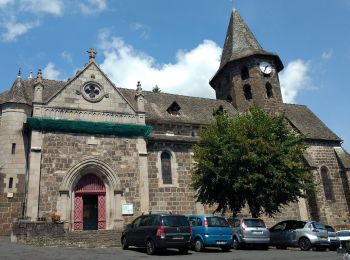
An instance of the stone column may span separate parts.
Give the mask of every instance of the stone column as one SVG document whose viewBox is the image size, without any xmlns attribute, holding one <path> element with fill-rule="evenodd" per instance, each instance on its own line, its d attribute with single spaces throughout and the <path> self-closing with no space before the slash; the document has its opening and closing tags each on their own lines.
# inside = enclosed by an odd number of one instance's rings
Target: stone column
<svg viewBox="0 0 350 260">
<path fill-rule="evenodd" d="M 30 160 L 30 164 L 28 184 L 27 211 L 26 215 L 30 217 L 35 221 L 38 216 L 40 187 L 41 162 L 41 158 L 42 154 L 41 152 L 43 139 L 42 133 L 33 130 L 32 135 L 31 149 Z"/>
<path fill-rule="evenodd" d="M 302 220 L 306 220 L 310 219 L 308 209 L 307 207 L 305 198 L 299 198 L 298 203 L 300 218 Z"/>
<path fill-rule="evenodd" d="M 139 155 L 139 173 L 140 181 L 139 185 L 140 203 L 140 211 L 143 212 L 148 212 L 149 210 L 149 189 L 148 168 L 148 162 L 147 153 L 146 142 L 141 136 L 137 141 L 137 148 Z"/>
</svg>

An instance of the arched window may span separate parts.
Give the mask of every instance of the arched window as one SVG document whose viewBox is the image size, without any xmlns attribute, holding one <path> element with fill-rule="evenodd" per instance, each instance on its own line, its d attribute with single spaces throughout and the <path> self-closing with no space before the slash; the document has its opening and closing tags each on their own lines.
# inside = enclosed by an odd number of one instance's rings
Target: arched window
<svg viewBox="0 0 350 260">
<path fill-rule="evenodd" d="M 266 96 L 268 99 L 273 98 L 273 93 L 272 86 L 268 81 L 265 86 L 266 90 Z"/>
<path fill-rule="evenodd" d="M 321 176 L 321 180 L 322 182 L 325 195 L 325 199 L 328 200 L 332 200 L 333 198 L 333 192 L 331 180 L 329 178 L 329 172 L 327 167 L 323 166 L 320 171 Z"/>
<path fill-rule="evenodd" d="M 253 98 L 251 88 L 251 86 L 247 84 L 248 85 L 244 85 L 244 87 L 243 87 L 245 99 L 249 101 Z"/>
<path fill-rule="evenodd" d="M 249 77 L 249 72 L 248 67 L 244 66 L 241 70 L 241 79 L 244 80 L 249 78 L 250 76 Z"/>
<path fill-rule="evenodd" d="M 161 155 L 161 164 L 162 174 L 163 184 L 172 184 L 172 180 L 171 163 L 171 156 L 169 152 L 165 151 L 163 151 Z"/>
</svg>

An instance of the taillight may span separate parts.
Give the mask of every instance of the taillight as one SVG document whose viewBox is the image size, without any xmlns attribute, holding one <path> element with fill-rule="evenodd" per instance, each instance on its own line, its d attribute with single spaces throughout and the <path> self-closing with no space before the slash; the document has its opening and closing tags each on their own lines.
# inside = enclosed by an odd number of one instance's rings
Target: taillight
<svg viewBox="0 0 350 260">
<path fill-rule="evenodd" d="M 166 237 L 165 236 L 165 230 L 164 226 L 160 226 L 157 228 L 156 235 L 157 236 L 158 236 L 162 238 Z"/>
<path fill-rule="evenodd" d="M 241 221 L 241 230 L 244 231 L 246 227 L 246 226 L 243 219 Z"/>
<path fill-rule="evenodd" d="M 208 222 L 206 218 L 204 218 L 204 226 L 207 227 L 208 227 Z"/>
</svg>

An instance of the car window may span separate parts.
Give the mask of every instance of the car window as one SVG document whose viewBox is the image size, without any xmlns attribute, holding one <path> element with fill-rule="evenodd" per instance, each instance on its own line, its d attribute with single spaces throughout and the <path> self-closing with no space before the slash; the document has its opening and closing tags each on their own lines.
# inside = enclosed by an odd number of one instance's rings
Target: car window
<svg viewBox="0 0 350 260">
<path fill-rule="evenodd" d="M 335 232 L 334 228 L 330 226 L 325 226 L 328 232 Z"/>
<path fill-rule="evenodd" d="M 264 222 L 262 220 L 258 219 L 244 219 L 244 224 L 248 227 L 266 227 Z"/>
<path fill-rule="evenodd" d="M 350 231 L 339 231 L 335 234 L 337 234 L 337 236 L 342 237 L 346 236 L 350 236 Z"/>
<path fill-rule="evenodd" d="M 287 225 L 286 229 L 294 230 L 296 229 L 300 229 L 304 228 L 304 227 L 306 223 L 307 222 L 301 221 L 292 221 L 294 222 L 289 222 Z"/>
<path fill-rule="evenodd" d="M 172 227 L 185 226 L 189 226 L 189 223 L 186 217 L 184 216 L 163 216 L 163 225 L 166 226 Z"/>
<path fill-rule="evenodd" d="M 189 220 L 191 226 L 202 226 L 202 220 L 200 218 L 196 217 L 190 217 Z"/>
<path fill-rule="evenodd" d="M 132 224 L 132 225 L 134 228 L 139 227 L 140 223 L 142 219 L 142 217 L 138 217 L 140 218 L 135 219 Z"/>
<path fill-rule="evenodd" d="M 221 217 L 206 217 L 208 223 L 208 227 L 225 227 L 229 226 L 225 218 Z"/>
<path fill-rule="evenodd" d="M 240 227 L 241 221 L 240 219 L 235 219 L 234 222 L 234 227 Z"/>
<path fill-rule="evenodd" d="M 153 216 L 147 216 L 143 218 L 140 223 L 140 226 L 153 226 L 154 224 L 155 217 Z"/>
<path fill-rule="evenodd" d="M 282 222 L 275 225 L 275 226 L 271 228 L 271 231 L 281 231 L 285 230 L 287 223 L 288 222 Z"/>
<path fill-rule="evenodd" d="M 326 230 L 324 229 L 326 229 L 324 225 L 318 222 L 312 222 L 312 224 L 313 228 L 318 229 Z"/>
</svg>

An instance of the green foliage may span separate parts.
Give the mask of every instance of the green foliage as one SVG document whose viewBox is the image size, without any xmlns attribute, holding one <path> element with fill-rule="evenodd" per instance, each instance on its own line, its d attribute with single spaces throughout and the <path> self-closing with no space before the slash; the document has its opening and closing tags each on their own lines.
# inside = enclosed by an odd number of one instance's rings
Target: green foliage
<svg viewBox="0 0 350 260">
<path fill-rule="evenodd" d="M 247 204 L 253 217 L 263 214 L 271 216 L 279 212 L 284 205 L 298 201 L 298 197 L 305 197 L 305 192 L 310 191 L 314 188 L 312 175 L 305 167 L 303 156 L 306 147 L 302 136 L 292 130 L 286 125 L 283 115 L 271 115 L 259 108 L 252 108 L 245 113 L 230 117 L 220 110 L 215 112 L 215 120 L 199 134 L 200 140 L 198 144 L 194 146 L 194 159 L 196 163 L 192 173 L 192 186 L 197 192 L 197 201 L 204 204 L 217 205 L 216 212 L 223 212 L 232 211 L 234 216 Z"/>
<path fill-rule="evenodd" d="M 155 85 L 152 90 L 153 93 L 161 93 L 161 91 L 159 87 L 157 86 L 159 85 Z"/>
</svg>

